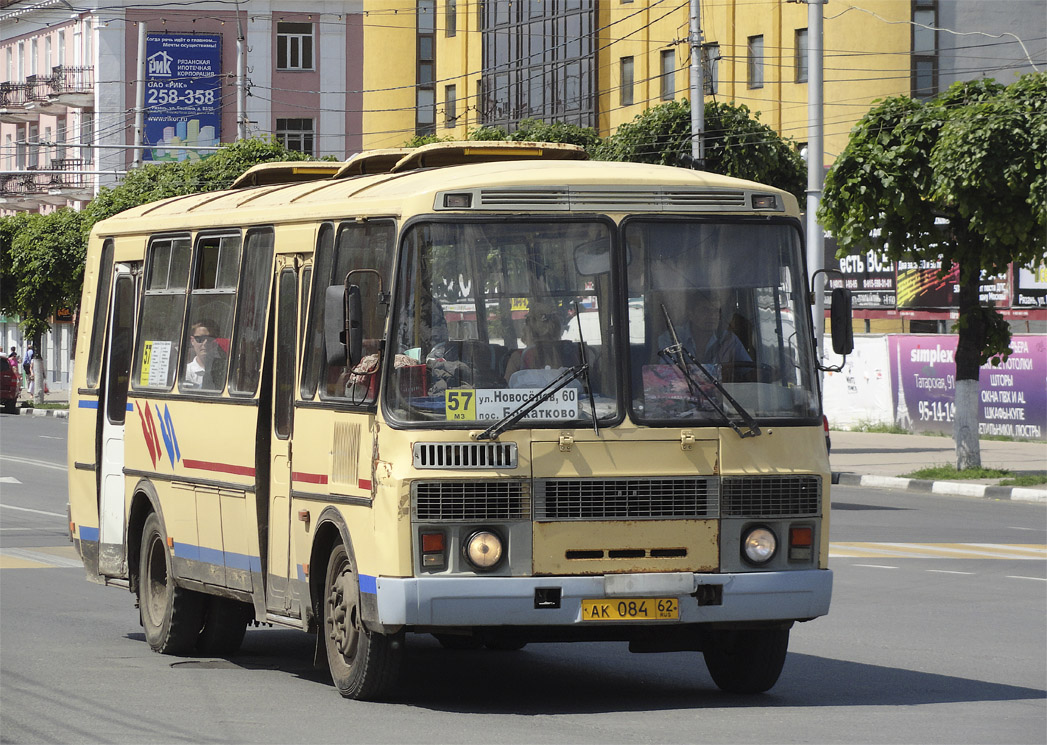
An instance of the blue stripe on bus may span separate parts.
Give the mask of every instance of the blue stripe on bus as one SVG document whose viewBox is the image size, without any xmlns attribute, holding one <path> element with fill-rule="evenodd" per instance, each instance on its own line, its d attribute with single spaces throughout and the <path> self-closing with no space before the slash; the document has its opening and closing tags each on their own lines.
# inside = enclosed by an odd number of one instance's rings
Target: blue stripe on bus
<svg viewBox="0 0 1047 745">
<path fill-rule="evenodd" d="M 359 587 L 361 592 L 371 594 L 377 594 L 376 577 L 368 575 L 360 574 L 359 577 Z"/>
<path fill-rule="evenodd" d="M 100 403 L 96 400 L 89 400 L 81 399 L 78 403 L 78 408 L 87 409 L 98 409 Z"/>
<path fill-rule="evenodd" d="M 178 558 L 241 570 L 256 572 L 261 572 L 261 566 L 260 557 L 198 546 L 190 544 L 174 542 L 174 555 Z"/>
<path fill-rule="evenodd" d="M 79 526 L 79 534 L 81 541 L 99 542 L 100 531 L 98 527 Z"/>
</svg>

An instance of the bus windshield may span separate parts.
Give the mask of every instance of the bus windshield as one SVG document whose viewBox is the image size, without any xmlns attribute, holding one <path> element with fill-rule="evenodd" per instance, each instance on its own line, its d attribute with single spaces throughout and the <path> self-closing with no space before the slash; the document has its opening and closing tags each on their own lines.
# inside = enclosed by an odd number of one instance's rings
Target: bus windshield
<svg viewBox="0 0 1047 745">
<path fill-rule="evenodd" d="M 500 221 L 417 223 L 406 232 L 400 269 L 392 339 L 392 384 L 387 390 L 387 414 L 400 422 L 442 422 L 485 427 L 503 418 L 566 372 L 585 364 L 588 369 L 525 416 L 518 426 L 562 425 L 569 422 L 617 419 L 618 403 L 615 354 L 610 342 L 612 299 L 609 262 L 612 224 L 602 221 Z M 587 267 L 587 258 L 602 255 L 599 267 Z"/>
<path fill-rule="evenodd" d="M 720 222 L 633 219 L 623 227 L 623 247 L 627 257 L 629 365 L 631 376 L 631 415 L 644 422 L 692 420 L 712 424 L 740 415 L 739 406 L 757 419 L 809 419 L 819 415 L 817 388 L 813 376 L 812 343 L 807 319 L 799 232 L 791 225 L 750 221 Z"/>
</svg>

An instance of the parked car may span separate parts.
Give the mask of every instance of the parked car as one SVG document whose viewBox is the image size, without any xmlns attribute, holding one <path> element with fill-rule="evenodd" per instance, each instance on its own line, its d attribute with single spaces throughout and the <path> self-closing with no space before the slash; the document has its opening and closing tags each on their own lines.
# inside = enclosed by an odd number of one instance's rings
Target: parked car
<svg viewBox="0 0 1047 745">
<path fill-rule="evenodd" d="M 17 403 L 21 390 L 21 375 L 18 368 L 18 360 L 9 360 L 7 356 L 0 354 L 0 403 L 2 403 L 3 411 L 7 413 L 15 413 L 17 409 Z"/>
</svg>

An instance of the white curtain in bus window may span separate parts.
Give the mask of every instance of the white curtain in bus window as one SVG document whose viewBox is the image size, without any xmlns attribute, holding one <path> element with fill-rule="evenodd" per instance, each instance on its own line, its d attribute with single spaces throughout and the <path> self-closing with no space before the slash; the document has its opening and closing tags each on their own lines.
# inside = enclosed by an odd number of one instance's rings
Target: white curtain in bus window
<svg viewBox="0 0 1047 745">
<path fill-rule="evenodd" d="M 178 349 L 180 340 L 190 262 L 190 240 L 188 236 L 157 238 L 150 243 L 147 261 L 146 279 L 132 381 L 134 388 L 169 390 L 173 384 L 178 362 Z"/>
<path fill-rule="evenodd" d="M 192 392 L 217 393 L 223 390 L 226 382 L 237 278 L 239 269 L 241 240 L 239 233 L 198 237 L 194 260 L 193 280 L 189 299 L 180 390 Z"/>
<path fill-rule="evenodd" d="M 274 236 L 271 229 L 249 230 L 245 242 L 237 304 L 234 339 L 231 355 L 229 390 L 232 395 L 253 395 L 257 389 L 262 363 L 274 245 Z"/>
</svg>

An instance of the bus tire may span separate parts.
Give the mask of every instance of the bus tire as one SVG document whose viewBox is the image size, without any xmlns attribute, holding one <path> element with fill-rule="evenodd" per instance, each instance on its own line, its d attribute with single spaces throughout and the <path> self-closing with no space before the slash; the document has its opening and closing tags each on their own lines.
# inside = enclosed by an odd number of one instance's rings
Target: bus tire
<svg viewBox="0 0 1047 745">
<path fill-rule="evenodd" d="M 247 624 L 251 618 L 253 609 L 244 603 L 223 597 L 209 596 L 206 601 L 203 616 L 203 625 L 197 641 L 197 651 L 206 656 L 226 656 L 235 654 L 239 649 L 245 636 Z"/>
<path fill-rule="evenodd" d="M 787 653 L 790 629 L 745 629 L 741 630 L 717 630 L 707 632 L 703 644 L 703 654 L 709 672 L 717 686 L 725 692 L 750 694 L 765 692 L 775 685 L 783 668 Z"/>
<path fill-rule="evenodd" d="M 180 655 L 189 653 L 195 648 L 203 620 L 203 596 L 198 593 L 177 587 L 174 580 L 171 555 L 168 549 L 165 533 L 158 516 L 154 511 L 145 519 L 140 555 L 138 597 L 142 623 L 146 640 L 154 651 L 164 654 Z"/>
<path fill-rule="evenodd" d="M 343 697 L 358 700 L 373 700 L 379 698 L 393 687 L 396 682 L 403 640 L 367 629 L 361 616 L 359 578 L 354 559 L 340 542 L 334 546 L 329 557 L 322 601 L 323 625 L 319 632 L 324 634 L 324 644 L 330 672 L 334 683 Z"/>
</svg>

